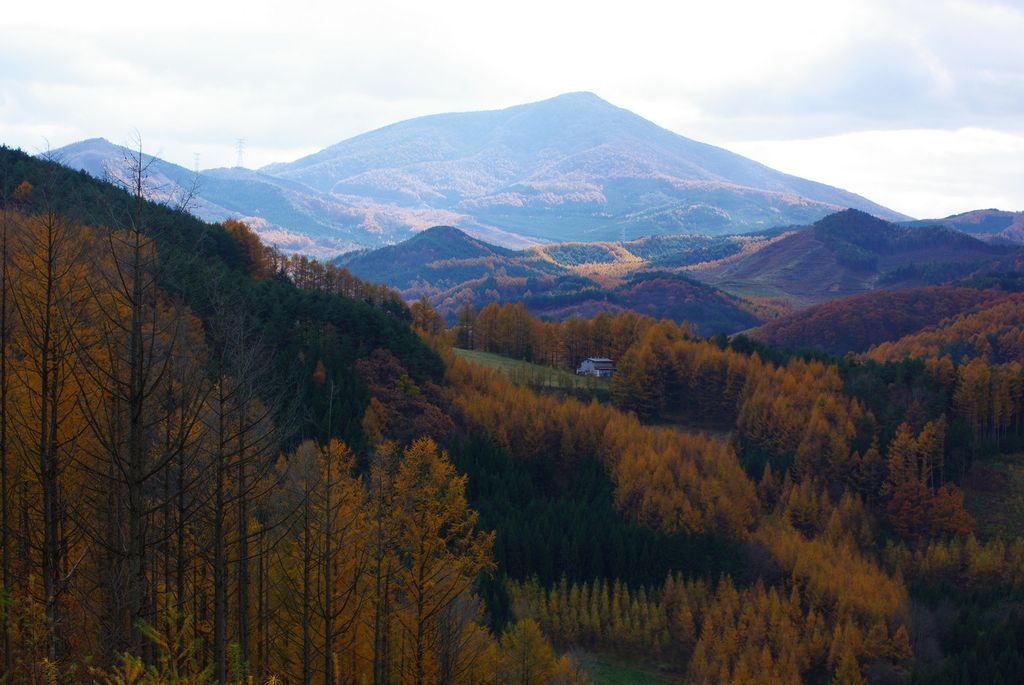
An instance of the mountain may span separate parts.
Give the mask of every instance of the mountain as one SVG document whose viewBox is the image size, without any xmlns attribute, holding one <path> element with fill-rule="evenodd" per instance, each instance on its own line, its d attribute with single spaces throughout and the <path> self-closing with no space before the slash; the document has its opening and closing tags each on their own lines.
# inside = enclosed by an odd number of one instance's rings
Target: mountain
<svg viewBox="0 0 1024 685">
<path fill-rule="evenodd" d="M 589 93 L 572 93 L 539 102 L 494 111 L 432 115 L 398 123 L 339 143 L 295 162 L 264 167 L 263 172 L 300 182 L 357 204 L 371 200 L 394 207 L 445 209 L 459 216 L 458 226 L 487 225 L 548 240 L 610 239 L 656 233 L 735 232 L 810 221 L 841 208 L 856 207 L 890 219 L 906 218 L 852 193 L 784 174 L 720 148 L 687 139 Z"/>
<path fill-rule="evenodd" d="M 491 243 L 516 248 L 552 242 L 629 239 L 652 234 L 700 233 L 718 235 L 809 223 L 839 209 L 853 207 L 893 221 L 908 218 L 857 195 L 777 171 L 723 149 L 688 139 L 589 93 L 569 93 L 548 100 L 491 111 L 432 115 L 401 122 L 351 138 L 291 163 L 273 164 L 256 171 L 237 168 L 200 171 L 194 212 L 211 221 L 233 216 L 249 221 L 266 241 L 284 248 L 328 257 L 359 247 L 375 247 L 398 242 L 432 225 L 453 225 Z M 54 156 L 69 165 L 101 177 L 123 157 L 123 149 L 99 138 L 56 149 Z M 153 165 L 174 186 L 189 188 L 196 172 L 156 159 Z"/>
<path fill-rule="evenodd" d="M 934 219 L 906 222 L 902 222 L 906 225 L 916 227 L 937 225 L 950 227 L 985 239 L 1000 239 L 1024 244 L 1024 212 L 1013 212 L 994 209 L 982 209 L 949 216 L 941 219 Z"/>
<path fill-rule="evenodd" d="M 560 274 L 566 271 L 534 254 L 516 251 L 483 242 L 456 228 L 439 225 L 423 231 L 400 243 L 373 250 L 365 250 L 341 255 L 334 260 L 335 264 L 346 267 L 351 273 L 372 282 L 387 283 L 402 292 L 407 299 L 414 299 L 456 286 L 466 282 L 495 274 L 513 277 L 534 277 Z"/>
<path fill-rule="evenodd" d="M 788 231 L 764 243 L 760 249 L 693 271 L 695 277 L 742 297 L 766 297 L 779 298 L 798 308 L 880 288 L 897 288 L 939 284 L 972 274 L 988 264 L 1020 253 L 1021 249 L 1011 245 L 990 244 L 956 230 L 939 226 L 911 228 L 884 221 L 856 210 L 845 210 L 822 219 L 812 225 Z"/>
<path fill-rule="evenodd" d="M 397 288 L 408 301 L 426 296 L 442 315 L 454 322 L 458 308 L 467 303 L 478 309 L 493 301 L 504 302 L 523 301 L 534 315 L 560 320 L 571 316 L 590 317 L 597 313 L 631 310 L 661 318 L 691 322 L 702 334 L 731 333 L 760 323 L 754 309 L 742 300 L 667 268 L 660 271 L 658 265 L 704 261 L 708 256 L 734 252 L 733 239 L 701 236 L 664 236 L 623 243 L 564 243 L 515 251 L 485 243 L 454 227 L 432 227 L 397 245 L 342 255 L 333 261 L 360 278 Z"/>
<path fill-rule="evenodd" d="M 149 155 L 144 155 L 152 188 L 150 198 L 170 205 L 191 194 L 188 210 L 205 221 L 218 222 L 231 217 L 242 220 L 259 232 L 263 240 L 284 250 L 318 255 L 333 254 L 371 244 L 384 245 L 387 241 L 367 230 L 364 224 L 365 214 L 359 210 L 298 183 L 241 168 L 208 170 L 197 172 Z M 72 144 L 53 151 L 48 155 L 68 167 L 82 170 L 97 178 L 117 180 L 123 177 L 126 157 L 132 151 L 101 138 L 95 138 Z"/>
</svg>

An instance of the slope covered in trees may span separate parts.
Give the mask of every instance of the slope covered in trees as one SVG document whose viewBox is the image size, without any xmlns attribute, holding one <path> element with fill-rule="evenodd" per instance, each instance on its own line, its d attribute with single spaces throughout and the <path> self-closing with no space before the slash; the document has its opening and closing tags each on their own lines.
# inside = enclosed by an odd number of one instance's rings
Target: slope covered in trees
<svg viewBox="0 0 1024 685">
<path fill-rule="evenodd" d="M 342 268 L 266 249 L 244 224 L 208 225 L 144 200 L 145 165 L 127 193 L 7 151 L 2 158 L 0 414 L 3 668 L 13 682 L 263 682 L 411 684 L 585 683 L 585 661 L 569 655 L 580 648 L 647 661 L 686 683 L 946 682 L 967 667 L 1009 678 L 1024 568 L 1019 537 L 978 539 L 959 484 L 977 460 L 1024 445 L 1022 368 L 978 348 L 974 357 L 925 350 L 923 358 L 884 362 L 781 352 L 746 338 L 700 338 L 692 327 L 629 312 L 554 322 L 535 319 L 522 303 L 462 309 L 452 330 L 425 299 L 406 307 L 393 291 L 361 281 Z M 580 400 L 555 387 L 535 391 L 445 351 L 450 343 L 572 369 L 584 356 L 611 356 L 618 363 L 607 403 Z M 956 644 L 956 637 L 987 619 L 993 639 Z"/>
<path fill-rule="evenodd" d="M 465 502 L 466 483 L 437 444 L 422 434 L 444 433 L 451 424 L 434 406 L 442 362 L 410 329 L 411 312 L 391 291 L 361 282 L 342 270 L 266 249 L 244 225 L 210 226 L 146 200 L 147 170 L 140 152 L 126 189 L 118 189 L 5 149 L 0 156 L 0 313 L 0 474 L 3 602 L 0 671 L 8 682 L 264 682 L 517 682 L 524 666 L 569 683 L 583 679 L 572 662 L 543 649 L 520 662 L 513 636 L 499 641 L 487 628 L 475 587 L 480 574 L 492 570 L 492 535 L 476 527 L 477 515 Z M 389 427 L 381 399 L 413 421 Z M 544 637 L 530 633 L 531 647 L 544 647 Z"/>
<path fill-rule="evenodd" d="M 809 226 L 795 229 L 760 249 L 738 259 L 700 269 L 694 275 L 739 296 L 769 295 L 783 298 L 801 307 L 881 288 L 917 287 L 945 283 L 971 274 L 988 264 L 1020 250 L 1018 246 L 988 244 L 957 230 L 936 226 L 909 228 L 884 221 L 855 210 L 846 210 L 824 218 Z"/>
<path fill-rule="evenodd" d="M 899 339 L 950 317 L 1005 297 L 1005 293 L 952 286 L 935 286 L 924 288 L 875 291 L 826 302 L 766 323 L 746 333 L 751 337 L 775 347 L 816 349 L 835 355 L 864 352 L 874 345 Z"/>
<path fill-rule="evenodd" d="M 966 312 L 948 319 L 931 329 L 908 335 L 897 340 L 877 345 L 866 354 L 867 358 L 879 361 L 895 361 L 906 357 L 917 358 L 935 358 L 949 356 L 956 360 L 966 357 L 980 359 L 992 364 L 1013 363 L 1024 364 L 1024 294 L 1011 294 L 979 309 Z"/>
<path fill-rule="evenodd" d="M 451 227 L 434 227 L 394 246 L 341 256 L 333 261 L 359 276 L 398 289 L 408 300 L 426 297 L 442 316 L 453 322 L 459 309 L 467 304 L 479 309 L 492 302 L 506 303 L 523 302 L 535 316 L 557 319 L 579 316 L 588 318 L 602 312 L 634 311 L 656 317 L 689 322 L 705 334 L 732 333 L 758 323 L 761 313 L 755 306 L 681 274 L 678 268 L 727 256 L 757 240 L 698 236 L 659 236 L 618 243 L 560 243 L 517 252 L 487 244 Z"/>
</svg>

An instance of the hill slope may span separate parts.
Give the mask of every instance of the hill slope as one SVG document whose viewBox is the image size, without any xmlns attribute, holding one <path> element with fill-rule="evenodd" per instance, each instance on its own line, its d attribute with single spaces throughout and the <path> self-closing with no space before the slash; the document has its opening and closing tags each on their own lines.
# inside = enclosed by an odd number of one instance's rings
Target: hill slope
<svg viewBox="0 0 1024 685">
<path fill-rule="evenodd" d="M 925 288 L 875 291 L 826 302 L 769 322 L 749 332 L 749 336 L 773 346 L 783 348 L 814 348 L 836 355 L 852 352 L 863 352 L 880 343 L 895 340 L 951 317 L 1007 296 L 996 291 L 948 286 L 934 286 Z"/>
<path fill-rule="evenodd" d="M 942 283 L 973 273 L 986 264 L 1020 251 L 1014 246 L 989 244 L 961 232 L 943 227 L 908 228 L 884 221 L 855 210 L 847 210 L 827 217 L 810 226 L 794 230 L 777 239 L 766 242 L 763 248 L 736 259 L 694 272 L 699 278 L 740 296 L 764 296 L 781 297 L 800 307 L 880 288 L 914 287 Z"/>
<path fill-rule="evenodd" d="M 401 243 L 377 249 L 344 254 L 335 259 L 334 263 L 345 267 L 355 275 L 370 281 L 389 284 L 400 291 L 410 300 L 469 281 L 498 273 L 516 277 L 532 277 L 562 274 L 565 270 L 527 252 L 518 252 L 483 242 L 458 229 L 445 226 L 438 226 L 426 230 Z"/>
<path fill-rule="evenodd" d="M 555 318 L 574 316 L 588 317 L 602 311 L 632 310 L 660 318 L 691 321 L 701 333 L 735 332 L 758 323 L 758 318 L 744 301 L 676 272 L 657 270 L 659 264 L 691 263 L 737 250 L 732 239 L 701 236 L 671 236 L 624 243 L 568 243 L 514 251 L 487 244 L 453 227 L 434 227 L 394 246 L 338 256 L 334 261 L 360 278 L 389 285 L 411 300 L 425 295 L 446 319 L 454 321 L 458 308 L 467 303 L 479 309 L 490 302 L 524 301 L 534 315 Z"/>
<path fill-rule="evenodd" d="M 897 361 L 906 357 L 919 358 L 949 356 L 956 361 L 963 359 L 980 358 L 992 363 L 1024 362 L 1024 294 L 1015 293 L 984 307 L 963 313 L 945 320 L 936 326 L 872 348 L 864 357 L 878 361 Z"/>
</svg>

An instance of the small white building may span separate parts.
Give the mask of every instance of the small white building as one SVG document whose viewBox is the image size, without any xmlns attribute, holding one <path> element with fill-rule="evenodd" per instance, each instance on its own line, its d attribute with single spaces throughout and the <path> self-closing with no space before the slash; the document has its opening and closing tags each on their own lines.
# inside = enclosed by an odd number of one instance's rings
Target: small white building
<svg viewBox="0 0 1024 685">
<path fill-rule="evenodd" d="M 576 372 L 579 375 L 589 375 L 599 377 L 611 377 L 615 372 L 615 366 L 613 361 L 607 358 L 593 357 L 587 357 L 579 366 Z"/>
</svg>

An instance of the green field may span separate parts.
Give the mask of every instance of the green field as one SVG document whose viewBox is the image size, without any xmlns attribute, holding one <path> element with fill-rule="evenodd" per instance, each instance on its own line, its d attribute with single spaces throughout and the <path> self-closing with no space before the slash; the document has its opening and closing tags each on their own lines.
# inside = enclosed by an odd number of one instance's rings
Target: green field
<svg viewBox="0 0 1024 685">
<path fill-rule="evenodd" d="M 453 352 L 458 356 L 478 365 L 498 370 L 516 383 L 540 389 L 559 390 L 583 395 L 606 396 L 609 390 L 609 379 L 586 376 L 579 376 L 569 371 L 513 359 L 492 353 L 454 348 Z"/>
</svg>

